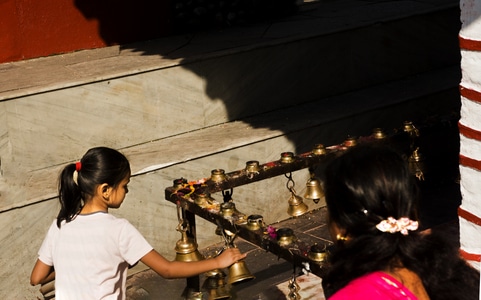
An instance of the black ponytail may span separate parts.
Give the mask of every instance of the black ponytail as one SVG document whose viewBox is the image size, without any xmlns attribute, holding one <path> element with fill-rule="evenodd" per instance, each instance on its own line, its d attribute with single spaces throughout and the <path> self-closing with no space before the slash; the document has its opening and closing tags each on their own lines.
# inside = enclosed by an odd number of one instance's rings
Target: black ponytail
<svg viewBox="0 0 481 300">
<path fill-rule="evenodd" d="M 61 208 L 57 217 L 57 226 L 60 228 L 62 221 L 70 222 L 79 214 L 84 202 L 89 200 L 94 194 L 97 186 L 105 183 L 114 188 L 124 179 L 130 175 L 130 165 L 126 157 L 116 150 L 105 147 L 98 147 L 88 150 L 87 152 L 78 163 L 67 165 L 62 171 L 60 175 L 58 189 Z"/>
<path fill-rule="evenodd" d="M 82 206 L 82 193 L 78 185 L 74 181 L 75 164 L 68 164 L 62 171 L 60 175 L 58 188 L 59 192 L 59 199 L 61 206 L 61 208 L 57 217 L 57 226 L 60 228 L 62 220 L 69 222 L 79 213 Z"/>
</svg>

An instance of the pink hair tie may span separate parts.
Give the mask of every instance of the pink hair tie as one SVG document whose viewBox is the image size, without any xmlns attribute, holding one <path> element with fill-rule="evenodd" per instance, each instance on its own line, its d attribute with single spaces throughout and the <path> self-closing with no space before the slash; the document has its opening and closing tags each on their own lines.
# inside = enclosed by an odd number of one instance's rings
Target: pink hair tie
<svg viewBox="0 0 481 300">
<path fill-rule="evenodd" d="M 76 163 L 76 167 L 75 165 L 76 169 L 77 172 L 81 170 L 81 167 L 82 165 L 80 161 L 79 161 L 77 162 Z"/>
<path fill-rule="evenodd" d="M 408 235 L 408 231 L 413 231 L 418 229 L 418 225 L 419 225 L 417 221 L 413 221 L 406 217 L 403 217 L 397 220 L 392 217 L 388 217 L 388 219 L 386 220 L 381 221 L 380 223 L 376 225 L 376 228 L 382 232 L 386 232 L 393 233 L 399 232 L 404 235 Z"/>
</svg>

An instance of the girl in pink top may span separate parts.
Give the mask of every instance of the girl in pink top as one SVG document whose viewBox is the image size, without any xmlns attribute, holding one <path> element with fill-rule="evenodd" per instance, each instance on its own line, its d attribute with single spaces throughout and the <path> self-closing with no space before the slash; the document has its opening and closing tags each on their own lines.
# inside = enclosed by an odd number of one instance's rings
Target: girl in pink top
<svg viewBox="0 0 481 300">
<path fill-rule="evenodd" d="M 325 179 L 325 193 L 329 219 L 329 229 L 336 243 L 330 257 L 330 267 L 327 274 L 323 279 L 323 289 L 328 300 L 399 300 L 425 300 L 429 299 L 452 300 L 479 300 L 479 272 L 472 268 L 460 257 L 458 249 L 446 241 L 438 234 L 419 231 L 417 210 L 417 185 L 403 156 L 386 146 L 371 143 L 353 147 L 336 159 L 326 168 Z"/>
</svg>

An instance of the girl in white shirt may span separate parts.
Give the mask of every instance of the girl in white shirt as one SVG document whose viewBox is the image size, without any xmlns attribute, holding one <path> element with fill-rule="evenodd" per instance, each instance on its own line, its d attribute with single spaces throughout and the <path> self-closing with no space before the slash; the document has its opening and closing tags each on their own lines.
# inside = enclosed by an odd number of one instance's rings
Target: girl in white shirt
<svg viewBox="0 0 481 300">
<path fill-rule="evenodd" d="M 119 208 L 128 192 L 127 186 L 131 174 L 130 165 L 125 156 L 116 150 L 104 147 L 97 147 L 89 150 L 79 162 L 67 165 L 61 173 L 59 183 L 59 196 L 61 207 L 57 218 L 51 225 L 39 251 L 39 256 L 31 274 L 30 281 L 32 285 L 42 284 L 55 278 L 55 287 L 56 299 L 125 299 L 125 286 L 128 267 L 137 263 L 139 260 L 165 278 L 182 278 L 189 277 L 218 268 L 225 268 L 246 257 L 235 248 L 228 248 L 215 258 L 192 262 L 169 261 L 152 248 L 139 231 L 126 220 L 108 214 L 108 208 Z"/>
</svg>

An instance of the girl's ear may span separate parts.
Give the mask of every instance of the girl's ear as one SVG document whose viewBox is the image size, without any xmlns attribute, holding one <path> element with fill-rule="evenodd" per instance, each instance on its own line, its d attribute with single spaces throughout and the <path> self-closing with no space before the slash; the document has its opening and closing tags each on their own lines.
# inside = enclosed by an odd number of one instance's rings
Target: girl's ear
<svg viewBox="0 0 481 300">
<path fill-rule="evenodd" d="M 104 199 L 108 199 L 110 195 L 111 191 L 112 188 L 106 183 L 99 185 L 97 189 L 98 194 L 102 196 Z"/>
</svg>

